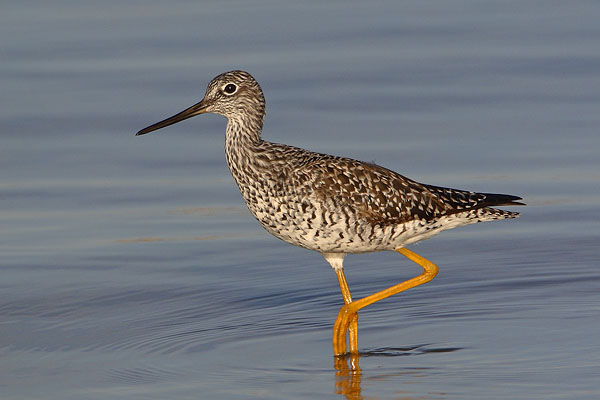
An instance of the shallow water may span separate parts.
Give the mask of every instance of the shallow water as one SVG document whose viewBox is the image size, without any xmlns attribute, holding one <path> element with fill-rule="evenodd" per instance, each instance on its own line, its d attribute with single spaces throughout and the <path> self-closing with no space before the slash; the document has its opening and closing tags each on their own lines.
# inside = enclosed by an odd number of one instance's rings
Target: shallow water
<svg viewBox="0 0 600 400">
<path fill-rule="evenodd" d="M 410 2 L 281 5 L 277 2 L 106 2 L 95 4 L 58 0 L 51 3 L 22 2 L 3 6 L 0 18 L 0 80 L 5 101 L 0 109 L 0 398 L 5 399 L 311 399 L 315 398 L 386 399 L 597 399 L 600 395 L 600 274 L 598 266 L 600 231 L 600 53 L 600 7 L 593 2 L 548 3 Z M 133 133 L 198 101 L 212 76 L 233 68 L 245 68 L 260 81 L 268 101 L 265 139 L 376 162 L 425 183 L 522 195 L 529 206 L 519 208 L 521 219 L 458 228 L 411 248 L 440 265 L 440 274 L 431 283 L 385 300 L 360 312 L 359 358 L 334 360 L 331 350 L 331 327 L 342 301 L 334 274 L 320 255 L 282 243 L 264 232 L 248 213 L 226 167 L 222 148 L 225 121 L 219 116 L 203 116 L 139 139 Z M 345 270 L 355 299 L 420 273 L 417 267 L 395 253 L 347 256 Z"/>
</svg>

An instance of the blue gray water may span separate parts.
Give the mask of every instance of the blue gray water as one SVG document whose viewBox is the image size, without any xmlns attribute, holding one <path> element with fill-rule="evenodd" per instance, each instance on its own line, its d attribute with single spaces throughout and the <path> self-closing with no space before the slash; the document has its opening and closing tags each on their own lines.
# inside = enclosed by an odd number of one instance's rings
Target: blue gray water
<svg viewBox="0 0 600 400">
<path fill-rule="evenodd" d="M 600 399 L 600 25 L 600 3 L 587 1 L 557 2 L 504 1 L 308 2 L 293 5 L 274 1 L 123 1 L 83 2 L 59 0 L 3 3 L 0 15 L 0 268 L 0 399 L 49 399 Z M 431 283 L 381 302 L 361 312 L 359 327 L 360 371 L 353 372 L 332 358 L 331 327 L 342 301 L 335 275 L 320 255 L 285 244 L 266 234 L 248 213 L 226 167 L 223 151 L 225 120 L 218 116 L 202 116 L 140 138 L 133 133 L 200 100 L 211 77 L 236 67 L 250 71 L 263 86 L 268 106 L 265 139 L 375 162 L 429 184 L 522 195 L 527 203 L 520 219 L 457 228 L 411 248 L 440 265 L 440 275 Z M 355 298 L 419 274 L 419 268 L 395 253 L 347 256 L 346 271 Z"/>
</svg>

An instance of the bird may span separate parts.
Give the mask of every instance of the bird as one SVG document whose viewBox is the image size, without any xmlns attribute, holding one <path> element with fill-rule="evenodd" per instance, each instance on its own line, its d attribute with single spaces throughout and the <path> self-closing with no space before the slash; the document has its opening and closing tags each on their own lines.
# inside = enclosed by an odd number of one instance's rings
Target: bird
<svg viewBox="0 0 600 400">
<path fill-rule="evenodd" d="M 497 206 L 524 205 L 521 197 L 505 194 L 483 193 L 442 187 L 420 183 L 376 164 L 343 157 L 319 153 L 288 145 L 266 141 L 261 137 L 266 107 L 265 97 L 259 83 L 246 71 L 236 70 L 220 74 L 211 80 L 201 101 L 170 117 L 140 130 L 137 137 L 204 113 L 218 114 L 226 118 L 225 147 L 226 162 L 249 210 L 266 231 L 285 242 L 321 253 L 336 273 L 344 302 L 339 311 L 333 327 L 332 343 L 334 356 L 358 355 L 358 311 L 375 302 L 432 280 L 438 274 L 438 267 L 432 262 L 405 247 L 429 238 L 447 229 L 479 222 L 516 218 L 519 213 L 493 208 Z M 396 251 L 422 267 L 424 272 L 415 277 L 361 299 L 353 300 L 342 265 L 346 254 L 374 252 Z"/>
</svg>

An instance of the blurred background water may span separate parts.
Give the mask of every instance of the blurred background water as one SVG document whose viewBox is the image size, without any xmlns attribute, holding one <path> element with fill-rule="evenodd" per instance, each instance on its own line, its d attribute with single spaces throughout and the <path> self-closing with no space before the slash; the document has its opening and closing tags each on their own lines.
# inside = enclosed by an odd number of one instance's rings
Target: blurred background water
<svg viewBox="0 0 600 400">
<path fill-rule="evenodd" d="M 465 1 L 349 2 L 205 1 L 122 1 L 84 2 L 58 0 L 3 3 L 0 28 L 0 393 L 1 399 L 339 399 L 596 399 L 600 397 L 600 302 L 598 261 L 600 236 L 600 2 Z M 335 367 L 331 349 L 331 327 L 342 301 L 335 275 L 319 254 L 290 246 L 266 234 L 248 213 L 226 167 L 223 151 L 225 119 L 206 115 L 139 139 L 133 133 L 200 100 L 210 79 L 224 70 L 246 69 L 260 81 L 267 99 L 265 139 L 375 162 L 422 182 L 480 191 L 518 194 L 528 203 L 518 220 L 476 225 L 453 230 L 411 248 L 440 265 L 440 275 L 429 284 L 391 298 L 361 312 L 359 341 L 361 374 Z M 360 297 L 418 274 L 420 269 L 395 253 L 347 256 L 346 270 L 354 297 Z"/>
</svg>

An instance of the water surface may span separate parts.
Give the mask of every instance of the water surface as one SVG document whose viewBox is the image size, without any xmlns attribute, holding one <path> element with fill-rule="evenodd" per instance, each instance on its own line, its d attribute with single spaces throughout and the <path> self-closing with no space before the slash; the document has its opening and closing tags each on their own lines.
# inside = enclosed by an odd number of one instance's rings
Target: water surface
<svg viewBox="0 0 600 400">
<path fill-rule="evenodd" d="M 0 16 L 0 79 L 5 100 L 0 110 L 0 398 L 5 399 L 324 399 L 328 398 L 373 399 L 597 399 L 600 395 L 600 308 L 598 254 L 600 211 L 600 54 L 600 7 L 592 2 L 409 2 L 281 4 L 277 2 L 106 2 L 96 4 L 58 0 L 7 4 Z M 331 327 L 342 301 L 334 274 L 320 255 L 285 244 L 265 233 L 248 213 L 227 169 L 223 155 L 224 118 L 206 115 L 140 138 L 133 133 L 200 100 L 211 77 L 232 68 L 245 68 L 259 80 L 267 97 L 266 139 L 379 163 L 424 183 L 522 195 L 528 204 L 519 219 L 455 229 L 411 248 L 440 265 L 440 274 L 431 283 L 381 302 L 360 312 L 359 358 L 335 361 L 331 354 Z M 347 256 L 347 276 L 355 299 L 418 274 L 420 269 L 395 253 Z"/>
</svg>

